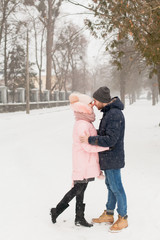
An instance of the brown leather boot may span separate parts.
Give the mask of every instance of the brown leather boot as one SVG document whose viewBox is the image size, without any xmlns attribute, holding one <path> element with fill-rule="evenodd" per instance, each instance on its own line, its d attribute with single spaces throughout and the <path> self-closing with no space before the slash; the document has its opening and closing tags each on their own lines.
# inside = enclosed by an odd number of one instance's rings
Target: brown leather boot
<svg viewBox="0 0 160 240">
<path fill-rule="evenodd" d="M 102 222 L 106 223 L 111 224 L 114 222 L 114 218 L 113 215 L 111 215 L 107 214 L 106 210 L 104 210 L 103 214 L 98 218 L 93 218 L 92 221 L 94 223 L 104 223 Z"/>
<path fill-rule="evenodd" d="M 118 215 L 118 220 L 110 227 L 109 231 L 112 232 L 119 232 L 123 229 L 128 227 L 128 219 L 127 221 L 128 216 L 127 215 L 124 217 L 120 217 L 122 216 Z"/>
</svg>

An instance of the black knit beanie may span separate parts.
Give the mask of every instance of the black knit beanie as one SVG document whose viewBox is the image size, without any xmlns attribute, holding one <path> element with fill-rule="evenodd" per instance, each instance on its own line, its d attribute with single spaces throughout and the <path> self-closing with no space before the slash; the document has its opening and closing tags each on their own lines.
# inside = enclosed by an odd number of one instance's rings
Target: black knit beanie
<svg viewBox="0 0 160 240">
<path fill-rule="evenodd" d="M 105 103 L 107 103 L 111 101 L 110 91 L 109 88 L 108 88 L 104 86 L 105 87 L 101 87 L 93 93 L 93 98 L 94 98 L 100 102 Z"/>
</svg>

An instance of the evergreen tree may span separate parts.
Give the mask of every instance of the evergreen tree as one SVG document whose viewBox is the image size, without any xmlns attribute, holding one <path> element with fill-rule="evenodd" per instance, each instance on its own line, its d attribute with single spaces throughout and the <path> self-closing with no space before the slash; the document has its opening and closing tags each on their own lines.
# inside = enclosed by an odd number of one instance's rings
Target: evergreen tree
<svg viewBox="0 0 160 240">
<path fill-rule="evenodd" d="M 11 91 L 12 91 L 13 97 L 13 103 L 14 101 L 15 95 L 15 91 L 17 87 L 21 87 L 25 88 L 26 86 L 26 69 L 25 54 L 25 50 L 20 45 L 16 45 L 10 52 L 9 54 L 10 58 L 9 57 L 8 72 L 8 86 Z M 30 71 L 29 69 L 30 75 L 30 87 L 33 88 L 34 86 L 34 82 L 33 80 L 36 75 L 32 69 L 33 63 L 30 63 Z"/>
</svg>

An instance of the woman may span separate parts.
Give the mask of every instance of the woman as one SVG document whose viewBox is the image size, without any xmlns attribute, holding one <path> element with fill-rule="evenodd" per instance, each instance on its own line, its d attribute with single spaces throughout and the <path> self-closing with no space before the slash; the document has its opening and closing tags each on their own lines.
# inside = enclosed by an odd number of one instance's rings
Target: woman
<svg viewBox="0 0 160 240">
<path fill-rule="evenodd" d="M 69 97 L 70 103 L 75 115 L 75 122 L 73 130 L 73 135 L 72 158 L 72 163 L 73 167 L 72 174 L 73 186 L 70 191 L 66 193 L 62 200 L 57 204 L 56 208 L 52 208 L 50 212 L 51 216 L 52 222 L 55 223 L 57 218 L 69 205 L 68 203 L 76 196 L 76 210 L 75 225 L 79 226 L 81 225 L 86 227 L 90 227 L 94 225 L 87 222 L 84 217 L 85 205 L 83 202 L 84 197 L 84 193 L 87 187 L 89 181 L 93 181 L 95 177 L 103 178 L 103 174 L 100 170 L 99 163 L 98 152 L 103 151 L 110 150 L 106 147 L 93 146 L 86 143 L 80 143 L 79 137 L 85 133 L 91 136 L 95 136 L 96 130 L 92 123 L 95 119 L 95 115 L 93 109 L 92 99 L 88 96 L 84 94 L 78 93 L 72 93 Z"/>
</svg>

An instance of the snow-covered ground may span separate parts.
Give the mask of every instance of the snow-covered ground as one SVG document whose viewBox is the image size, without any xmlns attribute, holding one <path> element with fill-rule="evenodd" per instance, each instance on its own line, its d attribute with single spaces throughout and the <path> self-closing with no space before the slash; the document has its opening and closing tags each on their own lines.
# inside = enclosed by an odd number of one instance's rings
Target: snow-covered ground
<svg viewBox="0 0 160 240">
<path fill-rule="evenodd" d="M 146 100 L 140 100 L 130 106 L 127 104 L 124 112 L 126 119 L 126 132 L 125 139 L 126 161 L 126 166 L 122 171 L 122 177 L 128 200 L 128 213 L 129 227 L 125 230 L 117 234 L 108 232 L 109 226 L 104 224 L 98 224 L 91 228 L 78 227 L 74 226 L 74 217 L 75 199 L 70 203 L 70 207 L 58 218 L 55 226 L 51 222 L 49 212 L 51 207 L 55 206 L 57 203 L 71 187 L 71 159 L 72 131 L 74 120 L 73 114 L 69 106 L 49 109 L 37 110 L 32 110 L 29 116 L 23 112 L 0 114 L 0 239 L 5 240 L 95 240 L 102 239 L 115 240 L 160 240 L 160 186 L 160 128 L 159 124 L 160 120 L 160 104 L 151 107 L 151 102 Z M 103 180 L 97 180 L 94 182 L 90 183 L 85 193 L 86 213 L 86 218 L 89 222 L 93 217 L 99 216 L 105 208 L 105 204 L 107 197 L 107 191 Z M 101 114 L 95 109 L 97 116 L 95 124 L 97 128 Z M 115 220 L 118 214 L 115 211 Z"/>
</svg>

